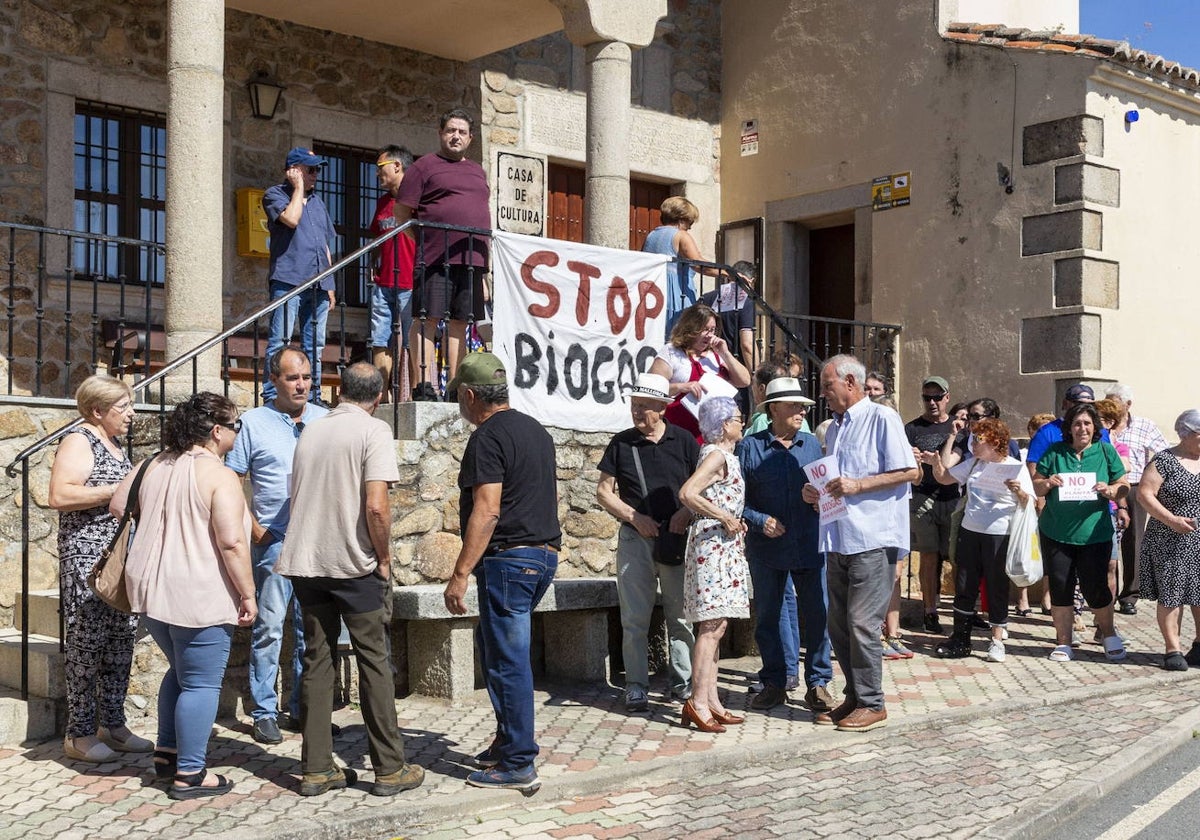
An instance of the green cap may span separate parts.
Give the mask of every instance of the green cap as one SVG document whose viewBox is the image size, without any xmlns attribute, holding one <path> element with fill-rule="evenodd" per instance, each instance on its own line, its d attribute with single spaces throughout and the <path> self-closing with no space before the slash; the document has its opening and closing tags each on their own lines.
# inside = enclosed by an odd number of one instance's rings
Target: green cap
<svg viewBox="0 0 1200 840">
<path fill-rule="evenodd" d="M 462 386 L 507 385 L 505 368 L 502 361 L 492 353 L 479 351 L 468 354 L 459 365 L 455 377 L 448 383 L 447 390 L 452 390 Z"/>
<path fill-rule="evenodd" d="M 922 382 L 922 387 L 933 385 L 939 387 L 944 392 L 949 392 L 949 386 L 947 380 L 940 376 L 929 376 Z"/>
</svg>

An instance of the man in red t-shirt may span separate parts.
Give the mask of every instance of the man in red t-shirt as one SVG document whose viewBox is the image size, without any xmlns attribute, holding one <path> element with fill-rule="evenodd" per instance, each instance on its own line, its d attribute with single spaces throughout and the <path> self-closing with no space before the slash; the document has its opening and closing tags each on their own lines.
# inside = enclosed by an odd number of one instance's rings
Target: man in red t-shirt
<svg viewBox="0 0 1200 840">
<path fill-rule="evenodd" d="M 394 391 L 392 374 L 397 347 L 393 337 L 398 335 L 401 348 L 408 349 L 412 317 L 411 305 L 415 243 L 410 237 L 401 234 L 392 237 L 378 249 L 370 303 L 371 343 L 374 363 L 385 375 L 385 397 Z M 380 150 L 376 163 L 378 182 L 384 191 L 378 198 L 370 230 L 373 239 L 397 227 L 394 205 L 407 171 L 413 164 L 413 155 L 406 147 L 390 145 Z M 416 366 L 409 352 L 409 373 L 411 383 L 416 381 Z"/>
<path fill-rule="evenodd" d="M 484 317 L 484 275 L 487 269 L 488 235 L 422 228 L 409 231 L 419 244 L 412 305 L 415 322 L 413 328 L 413 348 L 419 373 L 413 399 L 437 399 L 438 372 L 434 354 L 434 335 L 439 319 L 449 319 L 445 354 L 452 380 L 466 351 L 466 328 L 468 320 L 478 321 Z M 491 231 L 488 182 L 481 164 L 464 157 L 473 137 L 474 120 L 465 110 L 454 109 L 440 116 L 439 152 L 419 158 L 407 172 L 395 201 L 395 218 L 400 225 L 412 219 Z"/>
</svg>

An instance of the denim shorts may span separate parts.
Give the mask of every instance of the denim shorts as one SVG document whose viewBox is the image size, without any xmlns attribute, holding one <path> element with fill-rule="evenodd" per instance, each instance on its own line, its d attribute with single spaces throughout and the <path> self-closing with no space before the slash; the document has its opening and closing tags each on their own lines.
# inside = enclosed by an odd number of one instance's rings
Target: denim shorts
<svg viewBox="0 0 1200 840">
<path fill-rule="evenodd" d="M 370 317 L 371 347 L 386 348 L 391 346 L 394 325 L 399 321 L 400 327 L 400 347 L 408 348 L 409 342 L 409 334 L 412 321 L 411 302 L 412 290 L 392 287 L 374 286 L 371 294 L 370 309 Z"/>
</svg>

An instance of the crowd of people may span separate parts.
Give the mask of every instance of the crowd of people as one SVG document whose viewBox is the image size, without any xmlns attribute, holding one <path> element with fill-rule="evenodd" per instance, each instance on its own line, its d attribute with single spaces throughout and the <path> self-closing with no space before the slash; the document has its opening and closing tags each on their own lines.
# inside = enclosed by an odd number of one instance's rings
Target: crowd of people
<svg viewBox="0 0 1200 840">
<path fill-rule="evenodd" d="M 626 391 L 632 427 L 613 436 L 599 463 L 598 504 L 620 522 L 615 560 L 628 714 L 649 710 L 651 615 L 661 598 L 668 637 L 666 700 L 681 703 L 680 723 L 717 734 L 746 721 L 717 687 L 719 648 L 730 619 L 751 616 L 762 664 L 749 708 L 769 711 L 801 687 L 816 724 L 856 733 L 886 725 L 882 662 L 912 656 L 899 628 L 900 578 L 911 551 L 920 554 L 924 631 L 940 634 L 941 564 L 956 567 L 951 630 L 934 653 L 947 658 L 971 656 L 973 628 L 988 628 L 987 661 L 1004 663 L 1010 615 L 1030 616 L 1028 588 L 1013 593 L 1011 562 L 1019 522 L 1036 515 L 1045 577 L 1044 613 L 1051 615 L 1056 637 L 1048 658 L 1068 663 L 1083 641 L 1085 606 L 1106 659 L 1117 663 L 1127 655 L 1115 616 L 1136 613 L 1139 599 L 1155 600 L 1168 671 L 1200 666 L 1200 639 L 1183 649 L 1183 607 L 1200 622 L 1200 408 L 1179 415 L 1172 447 L 1151 423 L 1133 414 L 1131 389 L 1114 384 L 1101 402 L 1083 382 L 1066 390 L 1061 415 L 1031 417 L 1029 448 L 1020 451 L 996 401 L 983 396 L 952 407 L 947 379 L 929 375 L 922 384 L 922 415 L 906 425 L 890 402 L 885 379 L 847 354 L 827 359 L 819 370 L 820 395 L 834 416 L 811 432 L 799 359 L 779 353 L 749 372 L 724 340 L 718 315 L 704 302 L 684 308 L 657 359 Z M 233 789 L 233 781 L 207 771 L 207 748 L 236 626 L 250 627 L 253 738 L 279 744 L 283 728 L 303 733 L 301 796 L 355 786 L 356 773 L 334 763 L 332 713 L 336 648 L 343 628 L 355 646 L 375 795 L 389 796 L 421 785 L 425 770 L 407 761 L 396 717 L 388 630 L 392 592 L 389 486 L 398 480 L 396 450 L 387 425 L 373 416 L 386 387 L 380 367 L 360 361 L 343 372 L 341 403 L 331 411 L 310 401 L 315 375 L 305 352 L 285 344 L 267 360 L 274 398 L 244 415 L 225 397 L 202 392 L 176 406 L 166 423 L 162 451 L 134 469 L 120 443 L 133 418 L 131 389 L 106 375 L 89 376 L 76 391 L 82 424 L 64 438 L 50 476 L 49 503 L 62 512 L 59 531 L 69 713 L 64 752 L 72 760 L 107 763 L 122 753 L 152 753 L 153 768 L 173 800 L 215 796 Z M 461 547 L 444 593 L 447 613 L 464 615 L 472 576 L 478 596 L 478 644 L 497 729 L 466 782 L 532 793 L 540 786 L 530 657 L 531 615 L 555 576 L 560 545 L 554 443 L 542 424 L 508 406 L 508 374 L 498 356 L 481 351 L 464 357 L 450 383 L 471 432 L 459 474 Z M 139 619 L 166 656 L 154 743 L 127 729 L 124 700 Z M 140 517 L 125 570 L 133 616 L 108 607 L 87 586 L 88 575 L 130 506 Z M 298 629 L 289 699 L 278 693 L 283 628 L 290 612 Z M 843 674 L 840 695 L 834 692 L 833 656 Z M 738 401 L 749 385 L 751 417 Z"/>
</svg>

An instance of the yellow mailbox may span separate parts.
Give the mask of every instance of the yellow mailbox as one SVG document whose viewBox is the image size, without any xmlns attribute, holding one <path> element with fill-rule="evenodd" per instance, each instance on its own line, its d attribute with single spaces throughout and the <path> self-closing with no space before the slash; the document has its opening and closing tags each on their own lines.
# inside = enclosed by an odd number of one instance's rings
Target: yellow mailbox
<svg viewBox="0 0 1200 840">
<path fill-rule="evenodd" d="M 269 257 L 269 237 L 266 214 L 262 207 L 263 189 L 244 187 L 236 191 L 237 252 L 239 256 L 256 257 Z"/>
</svg>

